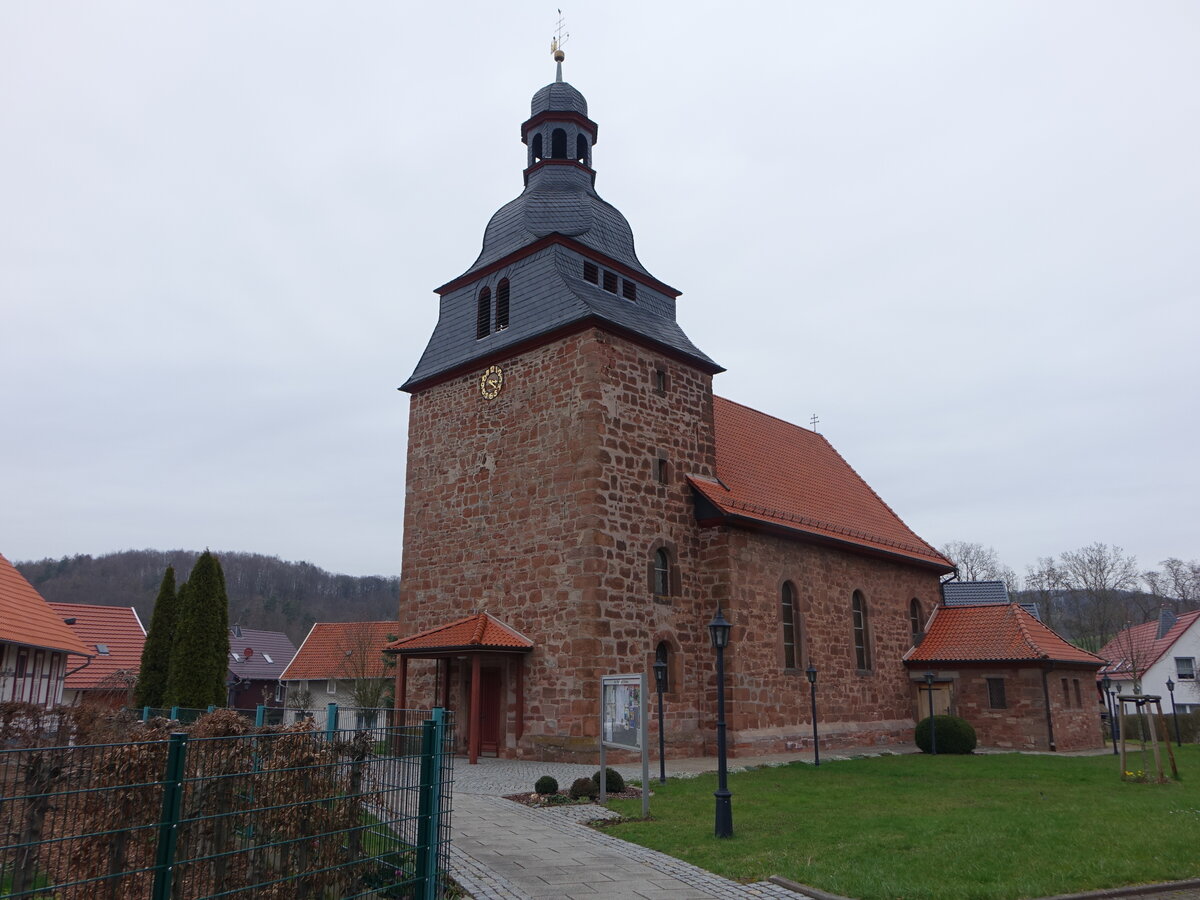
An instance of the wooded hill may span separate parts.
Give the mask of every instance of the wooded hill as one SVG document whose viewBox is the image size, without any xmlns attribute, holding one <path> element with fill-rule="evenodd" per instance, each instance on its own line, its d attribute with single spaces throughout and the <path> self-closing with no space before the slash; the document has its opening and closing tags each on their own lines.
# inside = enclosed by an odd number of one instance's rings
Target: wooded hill
<svg viewBox="0 0 1200 900">
<path fill-rule="evenodd" d="M 287 562 L 271 556 L 234 552 L 216 552 L 226 579 L 229 602 L 229 622 L 252 628 L 285 632 L 298 647 L 315 621 L 378 621 L 397 618 L 399 577 L 335 575 L 307 562 Z M 154 601 L 166 567 L 173 564 L 179 582 L 183 583 L 200 553 L 196 551 L 127 550 L 95 557 L 87 555 L 13 563 L 47 601 L 134 607 L 148 628 Z"/>
</svg>

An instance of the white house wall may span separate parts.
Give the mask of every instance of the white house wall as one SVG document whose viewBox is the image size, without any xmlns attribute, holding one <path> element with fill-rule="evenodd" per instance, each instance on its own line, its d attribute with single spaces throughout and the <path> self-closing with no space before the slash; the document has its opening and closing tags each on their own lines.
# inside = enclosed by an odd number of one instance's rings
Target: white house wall
<svg viewBox="0 0 1200 900">
<path fill-rule="evenodd" d="M 66 668 L 64 652 L 13 644 L 0 644 L 0 702 L 13 701 L 30 702 L 46 708 L 58 705 L 61 701 Z"/>
</svg>

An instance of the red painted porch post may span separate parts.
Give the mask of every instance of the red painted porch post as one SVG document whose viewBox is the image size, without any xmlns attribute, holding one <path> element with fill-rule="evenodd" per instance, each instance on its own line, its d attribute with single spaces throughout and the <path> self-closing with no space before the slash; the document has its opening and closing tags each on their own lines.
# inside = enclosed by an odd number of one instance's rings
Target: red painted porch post
<svg viewBox="0 0 1200 900">
<path fill-rule="evenodd" d="M 397 701 L 397 709 L 403 709 L 407 708 L 407 696 L 406 692 L 407 684 L 407 668 L 408 660 L 407 656 L 401 655 L 399 660 L 399 664 L 396 679 L 396 686 L 395 693 Z"/>
<path fill-rule="evenodd" d="M 516 712 L 515 735 L 516 740 L 520 741 L 522 737 L 524 729 L 524 705 L 523 682 L 524 658 L 523 654 L 516 657 Z"/>
<path fill-rule="evenodd" d="M 473 653 L 471 659 L 471 676 L 468 751 L 469 755 L 469 764 L 476 765 L 479 753 L 480 736 L 480 653 Z"/>
</svg>

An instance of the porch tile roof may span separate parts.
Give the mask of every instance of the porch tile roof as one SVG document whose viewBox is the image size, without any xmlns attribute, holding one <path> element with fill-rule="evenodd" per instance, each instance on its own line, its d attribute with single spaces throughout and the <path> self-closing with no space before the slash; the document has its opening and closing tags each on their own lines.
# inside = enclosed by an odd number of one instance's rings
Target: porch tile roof
<svg viewBox="0 0 1200 900">
<path fill-rule="evenodd" d="M 466 648 L 529 651 L 534 645 L 531 640 L 486 612 L 481 612 L 418 633 L 388 644 L 386 648 L 389 652 L 404 654 Z"/>
<path fill-rule="evenodd" d="M 86 667 L 67 674 L 64 685 L 68 689 L 86 690 L 105 687 L 105 680 L 118 673 L 136 675 L 139 670 L 146 632 L 135 610 L 131 607 L 49 602 L 51 608 L 60 619 L 75 618 L 75 624 L 68 626 L 95 656 Z M 108 652 L 100 653 L 97 645 L 104 645 Z"/>
<path fill-rule="evenodd" d="M 906 653 L 904 658 L 905 664 L 922 664 L 940 662 L 1010 661 L 1051 661 L 1084 664 L 1100 667 L 1104 662 L 1101 658 L 1069 643 L 1017 604 L 989 605 L 937 607 L 922 641 Z"/>
<path fill-rule="evenodd" d="M 9 561 L 0 553 L 0 642 L 64 651 L 70 654 L 90 656 L 92 652 Z"/>
</svg>

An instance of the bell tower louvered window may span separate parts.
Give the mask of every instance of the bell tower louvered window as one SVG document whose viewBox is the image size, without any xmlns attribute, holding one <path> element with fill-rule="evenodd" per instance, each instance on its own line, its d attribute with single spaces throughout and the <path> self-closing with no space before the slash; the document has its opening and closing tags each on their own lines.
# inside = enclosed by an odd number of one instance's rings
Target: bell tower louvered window
<svg viewBox="0 0 1200 900">
<path fill-rule="evenodd" d="M 496 300 L 496 307 L 495 322 L 496 330 L 505 330 L 509 325 L 509 315 L 510 287 L 508 279 L 501 279 L 497 287 Z"/>
<path fill-rule="evenodd" d="M 490 332 L 491 318 L 491 290 L 485 286 L 479 291 L 477 302 L 476 331 L 476 338 L 481 339 L 488 336 Z"/>
</svg>

